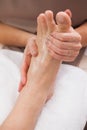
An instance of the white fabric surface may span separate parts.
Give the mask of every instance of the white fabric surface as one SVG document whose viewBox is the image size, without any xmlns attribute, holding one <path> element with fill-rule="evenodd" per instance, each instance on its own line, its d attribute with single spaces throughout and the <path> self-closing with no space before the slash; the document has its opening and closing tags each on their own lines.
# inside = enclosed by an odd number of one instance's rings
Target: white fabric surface
<svg viewBox="0 0 87 130">
<path fill-rule="evenodd" d="M 86 73 L 80 69 L 69 65 L 61 65 L 61 67 L 56 79 L 55 84 L 55 90 L 54 95 L 49 102 L 45 105 L 41 114 L 38 120 L 35 130 L 83 130 L 85 124 L 87 119 L 87 73 Z M 0 53 L 0 122 L 1 124 L 11 110 L 14 105 L 15 102 L 18 95 L 18 94 L 17 90 L 20 79 L 20 65 L 22 57 L 22 53 L 16 52 L 15 51 L 1 50 Z"/>
</svg>

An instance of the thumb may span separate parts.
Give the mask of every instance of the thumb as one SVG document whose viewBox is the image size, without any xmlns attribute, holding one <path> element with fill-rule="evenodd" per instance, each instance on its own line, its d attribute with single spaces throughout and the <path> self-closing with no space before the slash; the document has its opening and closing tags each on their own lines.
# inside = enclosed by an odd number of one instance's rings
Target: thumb
<svg viewBox="0 0 87 130">
<path fill-rule="evenodd" d="M 24 57 L 21 69 L 21 79 L 18 90 L 20 92 L 26 83 L 27 79 L 27 73 L 29 68 L 31 57 L 30 53 L 29 55 L 24 54 Z"/>
<path fill-rule="evenodd" d="M 26 83 L 27 79 L 27 74 L 30 64 L 31 60 L 31 56 L 36 56 L 38 54 L 37 47 L 35 40 L 35 38 L 32 38 L 29 40 L 24 52 L 24 56 L 22 65 L 21 70 L 21 79 L 18 90 L 20 92 L 22 88 L 23 88 Z"/>
<path fill-rule="evenodd" d="M 24 52 L 24 57 L 21 69 L 21 75 L 22 83 L 25 85 L 27 78 L 27 73 L 30 65 L 31 59 L 32 56 L 36 56 L 38 52 L 37 49 L 37 44 L 36 46 L 35 38 L 32 38 L 29 40 Z"/>
</svg>

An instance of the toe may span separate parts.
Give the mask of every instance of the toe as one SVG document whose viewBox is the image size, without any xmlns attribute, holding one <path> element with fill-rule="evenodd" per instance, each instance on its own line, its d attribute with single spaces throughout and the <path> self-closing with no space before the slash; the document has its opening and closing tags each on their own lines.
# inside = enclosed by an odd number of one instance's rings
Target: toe
<svg viewBox="0 0 87 130">
<path fill-rule="evenodd" d="M 69 29 L 71 25 L 71 19 L 67 13 L 63 12 L 58 12 L 60 13 L 57 13 L 56 17 L 56 21 L 58 25 L 58 28 L 59 32 L 67 32 Z"/>
<path fill-rule="evenodd" d="M 43 13 L 39 15 L 37 20 L 38 22 L 38 31 L 37 32 L 42 36 L 46 34 L 47 32 L 48 27 L 47 26 L 46 18 L 45 13 L 44 15 Z"/>
<path fill-rule="evenodd" d="M 53 15 L 53 12 L 49 10 L 45 12 L 47 23 L 48 27 L 48 31 L 51 32 L 53 32 L 55 29 L 56 24 L 55 23 Z"/>
</svg>

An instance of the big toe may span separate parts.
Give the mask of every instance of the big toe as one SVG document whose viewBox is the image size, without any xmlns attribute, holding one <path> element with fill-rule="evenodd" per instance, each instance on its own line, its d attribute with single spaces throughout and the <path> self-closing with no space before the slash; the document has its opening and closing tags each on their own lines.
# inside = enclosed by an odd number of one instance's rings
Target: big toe
<svg viewBox="0 0 87 130">
<path fill-rule="evenodd" d="M 69 15 L 65 12 L 60 12 L 58 13 L 57 13 L 56 17 L 56 21 L 58 25 L 58 30 L 61 32 L 67 32 L 69 29 L 71 25 L 71 19 Z"/>
</svg>

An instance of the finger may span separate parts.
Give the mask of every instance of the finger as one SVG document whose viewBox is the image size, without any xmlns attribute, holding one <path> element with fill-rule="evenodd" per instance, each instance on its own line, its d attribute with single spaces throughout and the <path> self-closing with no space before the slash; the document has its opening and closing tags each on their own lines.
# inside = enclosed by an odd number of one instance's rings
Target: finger
<svg viewBox="0 0 87 130">
<path fill-rule="evenodd" d="M 20 81 L 18 89 L 18 92 L 20 92 L 24 86 L 22 82 L 23 81 Z"/>
<path fill-rule="evenodd" d="M 72 50 L 67 50 L 58 48 L 53 44 L 49 42 L 49 44 L 47 44 L 47 46 L 49 49 L 50 50 L 54 51 L 55 53 L 60 55 L 63 56 L 72 56 L 77 55 L 78 50 L 74 50 L 70 49 Z"/>
<path fill-rule="evenodd" d="M 37 54 L 37 47 L 35 42 L 35 38 L 33 38 L 29 40 L 24 52 L 24 56 L 22 65 L 21 70 L 21 82 L 20 86 L 22 86 L 22 87 L 26 84 L 27 78 L 27 71 L 28 71 L 31 59 L 31 55 L 36 56 Z"/>
<path fill-rule="evenodd" d="M 22 73 L 24 76 L 27 71 L 29 67 L 31 58 L 31 55 L 26 55 L 22 65 Z"/>
<path fill-rule="evenodd" d="M 31 54 L 33 56 L 37 56 L 38 54 L 38 48 L 36 42 L 36 38 L 35 38 L 29 41 L 29 52 L 30 53 L 26 52 L 28 53 L 26 54 L 30 54 L 29 53 Z"/>
<path fill-rule="evenodd" d="M 20 92 L 26 83 L 27 79 L 27 72 L 29 68 L 31 56 L 28 49 L 29 49 L 27 45 L 27 48 L 24 53 L 23 64 L 22 62 L 21 73 L 21 79 L 18 90 Z"/>
<path fill-rule="evenodd" d="M 55 47 L 60 49 L 63 50 L 61 49 L 70 50 L 76 50 L 76 51 L 80 50 L 82 46 L 80 42 L 76 43 L 78 42 L 62 42 L 59 40 L 58 40 L 51 36 L 49 36 L 46 42 L 48 46 L 49 43 L 51 47 L 52 46 L 56 46 Z M 50 44 L 49 42 L 50 40 Z"/>
<path fill-rule="evenodd" d="M 55 32 L 50 35 L 57 39 L 65 42 L 80 42 L 81 40 L 81 36 L 77 33 L 76 32 L 72 33 L 61 33 Z"/>
<path fill-rule="evenodd" d="M 21 70 L 21 79 L 23 84 L 25 84 L 27 79 L 27 71 L 28 71 L 31 59 L 31 54 L 27 54 L 29 55 L 25 54 L 22 65 Z"/>
<path fill-rule="evenodd" d="M 55 46 L 54 44 L 49 41 L 48 42 L 47 46 L 48 48 L 48 49 L 53 51 L 57 54 L 63 55 L 64 53 L 66 55 L 67 54 L 67 50 L 63 49 L 59 49 L 61 48 Z"/>
<path fill-rule="evenodd" d="M 68 57 L 66 56 L 62 56 L 57 54 L 53 51 L 48 49 L 49 50 L 49 54 L 55 59 L 61 61 L 59 60 L 64 61 L 70 62 L 74 61 L 77 56 Z"/>
</svg>

